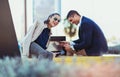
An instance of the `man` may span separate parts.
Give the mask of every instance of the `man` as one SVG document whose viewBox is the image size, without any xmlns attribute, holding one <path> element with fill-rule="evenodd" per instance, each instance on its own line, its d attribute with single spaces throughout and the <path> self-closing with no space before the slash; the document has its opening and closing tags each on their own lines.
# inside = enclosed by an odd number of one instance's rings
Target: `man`
<svg viewBox="0 0 120 77">
<path fill-rule="evenodd" d="M 79 27 L 78 33 L 79 39 L 75 40 L 74 41 L 70 43 L 64 42 L 64 43 L 63 47 L 64 45 L 66 52 L 67 50 L 68 55 L 72 55 L 71 54 L 73 55 L 75 53 L 83 53 L 83 55 L 94 56 L 98 56 L 102 55 L 102 54 L 107 52 L 108 48 L 106 39 L 103 33 L 100 28 L 95 22 L 88 18 L 84 16 L 81 16 L 78 12 L 74 10 L 70 10 L 67 15 L 67 19 L 70 23 L 75 24 Z"/>
</svg>

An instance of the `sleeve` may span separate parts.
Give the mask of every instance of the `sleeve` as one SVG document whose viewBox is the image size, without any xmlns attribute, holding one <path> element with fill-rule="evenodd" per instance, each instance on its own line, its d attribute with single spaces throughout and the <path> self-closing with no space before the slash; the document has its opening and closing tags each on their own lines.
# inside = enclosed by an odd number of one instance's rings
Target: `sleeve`
<svg viewBox="0 0 120 77">
<path fill-rule="evenodd" d="M 78 40 L 75 40 L 72 42 L 76 43 L 80 42 L 80 39 L 76 39 Z"/>
<path fill-rule="evenodd" d="M 82 27 L 81 39 L 83 39 L 79 41 L 81 42 L 75 44 L 74 46 L 73 44 L 73 46 L 76 51 L 79 50 L 84 49 L 90 46 L 91 44 L 92 39 L 93 27 L 89 24 L 85 23 L 87 24 L 83 24 L 85 25 Z"/>
<path fill-rule="evenodd" d="M 71 40 L 70 45 L 73 51 L 74 50 L 75 50 L 73 46 L 74 45 L 76 44 L 72 41 Z"/>
</svg>

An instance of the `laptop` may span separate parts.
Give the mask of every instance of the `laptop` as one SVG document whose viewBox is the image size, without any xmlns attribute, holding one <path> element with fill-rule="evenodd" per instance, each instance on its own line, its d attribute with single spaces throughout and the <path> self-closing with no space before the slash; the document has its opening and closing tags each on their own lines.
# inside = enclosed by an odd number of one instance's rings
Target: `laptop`
<svg viewBox="0 0 120 77">
<path fill-rule="evenodd" d="M 15 31 L 12 18 L 10 9 L 8 0 L 0 0 L 0 58 L 3 58 L 7 56 L 10 57 L 21 57 L 19 47 L 18 49 L 18 44 Z"/>
</svg>

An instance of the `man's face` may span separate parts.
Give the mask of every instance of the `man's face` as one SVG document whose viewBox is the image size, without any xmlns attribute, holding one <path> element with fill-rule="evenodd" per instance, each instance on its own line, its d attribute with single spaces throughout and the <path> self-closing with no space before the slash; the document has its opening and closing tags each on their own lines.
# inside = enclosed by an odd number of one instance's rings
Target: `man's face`
<svg viewBox="0 0 120 77">
<path fill-rule="evenodd" d="M 71 15 L 68 19 L 68 21 L 72 24 L 76 24 L 76 26 L 79 22 L 79 21 L 76 14 L 75 15 Z"/>
</svg>

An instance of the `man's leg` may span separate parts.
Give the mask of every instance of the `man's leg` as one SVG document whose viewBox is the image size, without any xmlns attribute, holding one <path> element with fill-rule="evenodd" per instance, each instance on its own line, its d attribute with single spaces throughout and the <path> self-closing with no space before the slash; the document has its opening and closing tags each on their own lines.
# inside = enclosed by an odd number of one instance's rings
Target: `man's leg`
<svg viewBox="0 0 120 77">
<path fill-rule="evenodd" d="M 74 54 L 74 50 L 72 50 L 72 47 L 70 51 L 66 51 L 66 56 L 73 56 Z"/>
<path fill-rule="evenodd" d="M 85 49 L 81 49 L 83 50 L 79 50 L 76 52 L 74 53 L 78 56 L 87 56 Z"/>
<path fill-rule="evenodd" d="M 67 51 L 67 56 L 73 56 L 75 54 L 78 56 L 87 56 L 85 49 L 80 50 L 76 51 L 71 49 L 70 51 Z"/>
<path fill-rule="evenodd" d="M 47 59 L 52 60 L 53 58 L 53 53 L 46 50 L 39 46 L 37 43 L 33 42 L 32 42 L 30 46 L 30 55 L 38 57 L 40 59 Z"/>
</svg>

